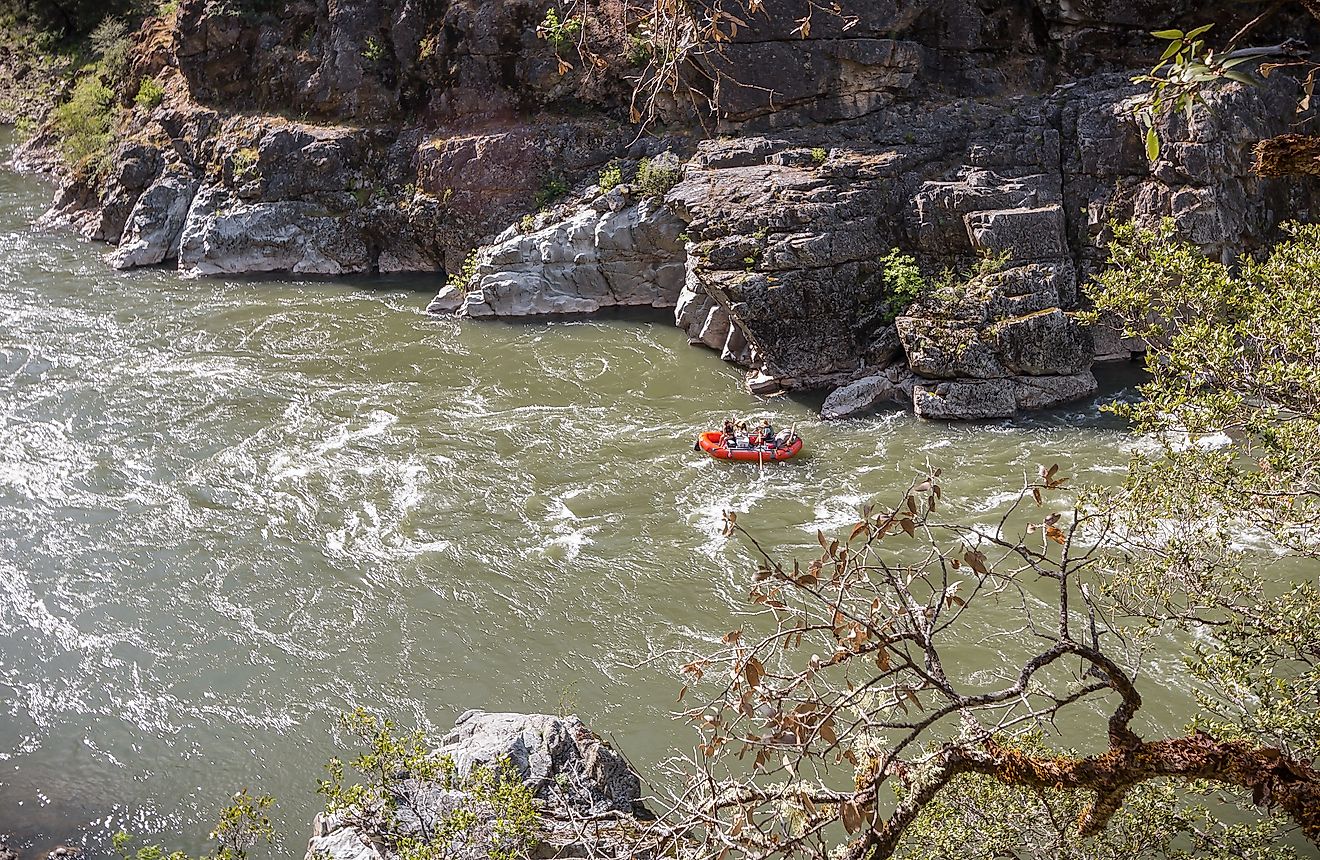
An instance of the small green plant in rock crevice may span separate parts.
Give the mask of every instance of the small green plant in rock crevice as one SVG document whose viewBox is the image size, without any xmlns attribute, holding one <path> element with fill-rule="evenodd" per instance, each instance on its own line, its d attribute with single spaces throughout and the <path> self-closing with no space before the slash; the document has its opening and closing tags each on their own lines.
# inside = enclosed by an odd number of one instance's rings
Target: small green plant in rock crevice
<svg viewBox="0 0 1320 860">
<path fill-rule="evenodd" d="M 672 157 L 643 158 L 639 164 L 635 185 L 645 195 L 663 197 L 682 180 L 682 170 L 676 159 Z"/>
<path fill-rule="evenodd" d="M 475 287 L 478 274 L 478 253 L 474 250 L 466 256 L 459 271 L 447 280 L 447 285 L 453 286 L 465 294 Z"/>
<path fill-rule="evenodd" d="M 235 151 L 230 159 L 233 176 L 236 181 L 244 181 L 250 173 L 255 170 L 259 160 L 259 151 L 254 147 L 244 147 Z"/>
<path fill-rule="evenodd" d="M 893 248 L 878 260 L 883 267 L 882 279 L 888 291 L 887 309 L 885 315 L 887 322 L 891 322 L 907 307 L 927 290 L 927 284 L 914 258 L 897 248 Z"/>
<path fill-rule="evenodd" d="M 556 53 L 576 42 L 578 37 L 582 30 L 582 19 L 571 16 L 561 19 L 559 10 L 553 6 L 546 10 L 545 17 L 537 28 L 536 35 L 547 42 Z"/>
<path fill-rule="evenodd" d="M 387 52 L 384 42 L 378 36 L 372 35 L 366 39 L 362 52 L 363 59 L 372 63 L 381 63 L 386 57 Z"/>
<path fill-rule="evenodd" d="M 566 181 L 559 175 L 552 174 L 546 177 L 534 197 L 535 208 L 539 211 L 545 209 L 552 203 L 558 200 L 568 193 L 569 187 Z"/>
<path fill-rule="evenodd" d="M 486 845 L 490 860 L 516 860 L 527 857 L 535 845 L 539 819 L 532 793 L 506 759 L 494 765 L 474 767 L 468 775 L 460 775 L 451 757 L 435 754 L 421 732 L 396 734 L 394 724 L 360 709 L 341 718 L 340 727 L 362 746 L 348 764 L 336 757 L 327 764 L 328 778 L 319 783 L 318 792 L 326 797 L 326 813 L 337 814 L 382 840 L 389 851 L 406 860 L 439 860 L 450 855 L 453 843 L 460 839 L 470 846 L 479 841 Z M 346 776 L 350 767 L 360 781 L 350 782 Z M 401 823 L 400 812 L 406 812 L 407 825 Z M 437 792 L 462 792 L 456 795 Z"/>
<path fill-rule="evenodd" d="M 632 34 L 629 38 L 629 44 L 625 55 L 626 63 L 635 68 L 645 68 L 656 55 L 656 46 L 654 41 L 639 34 Z"/>
<path fill-rule="evenodd" d="M 153 78 L 143 78 L 134 100 L 138 106 L 149 110 L 159 106 L 163 100 L 165 93 L 164 88 Z"/>
<path fill-rule="evenodd" d="M 622 163 L 617 159 L 612 159 L 601 171 L 598 178 L 598 186 L 602 192 L 608 192 L 619 185 L 623 182 L 623 176 Z"/>
</svg>

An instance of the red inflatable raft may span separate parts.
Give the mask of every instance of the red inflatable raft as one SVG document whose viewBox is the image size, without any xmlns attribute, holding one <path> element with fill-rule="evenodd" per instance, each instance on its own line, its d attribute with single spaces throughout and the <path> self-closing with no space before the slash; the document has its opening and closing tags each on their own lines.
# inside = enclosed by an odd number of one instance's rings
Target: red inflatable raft
<svg viewBox="0 0 1320 860">
<path fill-rule="evenodd" d="M 786 446 L 780 446 L 773 449 L 764 446 L 727 448 L 722 442 L 722 435 L 718 430 L 701 433 L 698 442 L 699 448 L 717 459 L 751 462 L 773 462 L 791 459 L 803 449 L 802 439 L 794 434 L 792 442 Z"/>
</svg>

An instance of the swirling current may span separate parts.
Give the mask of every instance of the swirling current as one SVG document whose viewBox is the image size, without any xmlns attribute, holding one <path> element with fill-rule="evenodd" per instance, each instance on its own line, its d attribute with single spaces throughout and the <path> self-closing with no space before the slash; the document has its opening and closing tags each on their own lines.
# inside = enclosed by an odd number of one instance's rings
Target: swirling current
<svg viewBox="0 0 1320 860">
<path fill-rule="evenodd" d="M 0 174 L 0 831 L 34 852 L 70 840 L 103 852 L 106 835 L 122 827 L 186 848 L 200 846 L 215 810 L 240 786 L 278 796 L 277 817 L 295 854 L 315 810 L 319 767 L 335 750 L 334 717 L 359 704 L 439 734 L 465 709 L 572 710 L 615 742 L 646 775 L 675 748 L 692 745 L 691 730 L 670 718 L 677 689 L 672 662 L 648 655 L 712 641 L 736 624 L 754 562 L 747 546 L 721 536 L 721 511 L 735 510 L 779 552 L 815 545 L 816 530 L 846 527 L 860 504 L 899 491 L 926 460 L 945 468 L 948 494 L 975 516 L 995 511 L 1039 462 L 1058 462 L 1085 481 L 1121 473 L 1131 440 L 1091 402 L 1018 421 L 971 425 L 925 423 L 900 410 L 831 426 L 818 422 L 809 403 L 748 396 L 737 372 L 658 317 L 495 323 L 430 318 L 421 312 L 432 281 L 183 280 L 167 269 L 115 273 L 100 260 L 103 247 L 28 228 L 50 191 L 29 178 Z M 729 412 L 796 424 L 810 450 L 802 460 L 764 471 L 714 462 L 692 451 L 693 436 Z M 995 668 L 995 651 L 968 640 L 962 657 Z"/>
</svg>

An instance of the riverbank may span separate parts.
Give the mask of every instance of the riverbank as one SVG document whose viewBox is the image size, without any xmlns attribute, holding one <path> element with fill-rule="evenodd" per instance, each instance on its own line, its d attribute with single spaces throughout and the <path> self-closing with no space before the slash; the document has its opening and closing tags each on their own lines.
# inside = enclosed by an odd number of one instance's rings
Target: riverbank
<svg viewBox="0 0 1320 860">
<path fill-rule="evenodd" d="M 1171 144 L 1151 163 L 1132 107 L 1141 90 L 1128 79 L 1149 60 L 1145 20 L 1121 3 L 1091 21 L 1063 9 L 1042 10 L 1035 25 L 968 8 L 933 12 L 932 23 L 868 7 L 846 31 L 831 25 L 794 37 L 790 0 L 775 0 L 714 59 L 719 86 L 711 126 L 682 111 L 645 131 L 631 122 L 626 82 L 640 67 L 574 65 L 529 2 L 451 3 L 416 16 L 394 0 L 372 0 L 370 15 L 333 14 L 295 1 L 284 13 L 186 0 L 145 18 L 123 45 L 131 61 L 115 69 L 104 57 L 80 74 L 77 124 L 110 128 L 71 168 L 43 222 L 113 246 L 107 259 L 120 269 L 164 264 L 196 277 L 271 271 L 314 275 L 420 270 L 449 283 L 432 309 L 475 317 L 517 317 L 638 305 L 670 310 L 687 335 L 742 371 L 750 391 L 841 391 L 829 413 L 842 418 L 894 402 L 939 419 L 1001 418 L 1090 396 L 1093 360 L 1130 358 L 1134 344 L 1078 324 L 1085 282 L 1103 261 L 1111 221 L 1169 218 L 1209 255 L 1223 257 L 1261 246 L 1283 219 L 1304 217 L 1318 205 L 1313 184 L 1252 174 L 1252 146 L 1286 127 L 1299 86 L 1285 75 L 1213 89 L 1194 123 L 1171 117 L 1160 128 Z M 46 170 L 71 120 L 45 125 L 15 163 Z M 620 22 L 577 21 L 589 43 Z M 954 300 L 911 302 L 940 283 Z M 810 69 L 809 82 L 786 80 L 780 68 Z M 990 258 L 1001 271 L 971 277 Z"/>
</svg>

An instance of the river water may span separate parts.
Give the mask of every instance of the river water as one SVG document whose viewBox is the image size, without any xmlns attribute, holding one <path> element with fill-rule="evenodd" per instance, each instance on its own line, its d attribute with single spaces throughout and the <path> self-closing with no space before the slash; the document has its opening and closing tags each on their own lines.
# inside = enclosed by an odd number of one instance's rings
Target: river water
<svg viewBox="0 0 1320 860">
<path fill-rule="evenodd" d="M 747 547 L 720 537 L 722 509 L 734 510 L 785 553 L 849 522 L 859 504 L 898 491 L 926 459 L 946 469 L 948 490 L 974 515 L 992 512 L 1038 462 L 1057 462 L 1086 481 L 1121 473 L 1131 441 L 1091 403 L 1016 421 L 964 426 L 927 423 L 899 411 L 829 427 L 818 423 L 809 403 L 748 396 L 736 371 L 659 318 L 460 324 L 420 312 L 435 284 L 416 281 L 183 280 L 167 270 L 116 273 L 101 262 L 102 247 L 28 229 L 51 189 L 6 173 L 0 182 L 0 828 L 35 852 L 62 840 L 87 841 L 94 855 L 119 826 L 195 849 L 227 795 L 241 786 L 276 795 L 291 854 L 306 837 L 320 764 L 334 752 L 333 718 L 359 704 L 438 733 L 466 708 L 577 712 L 649 772 L 676 745 L 690 746 L 690 729 L 668 719 L 678 689 L 666 661 L 635 669 L 649 651 L 707 641 L 735 626 L 752 565 Z M 766 471 L 714 462 L 692 451 L 693 436 L 729 412 L 796 424 L 808 442 L 808 457 Z M 1149 691 L 1155 707 L 1182 708 L 1176 686 Z"/>
</svg>

